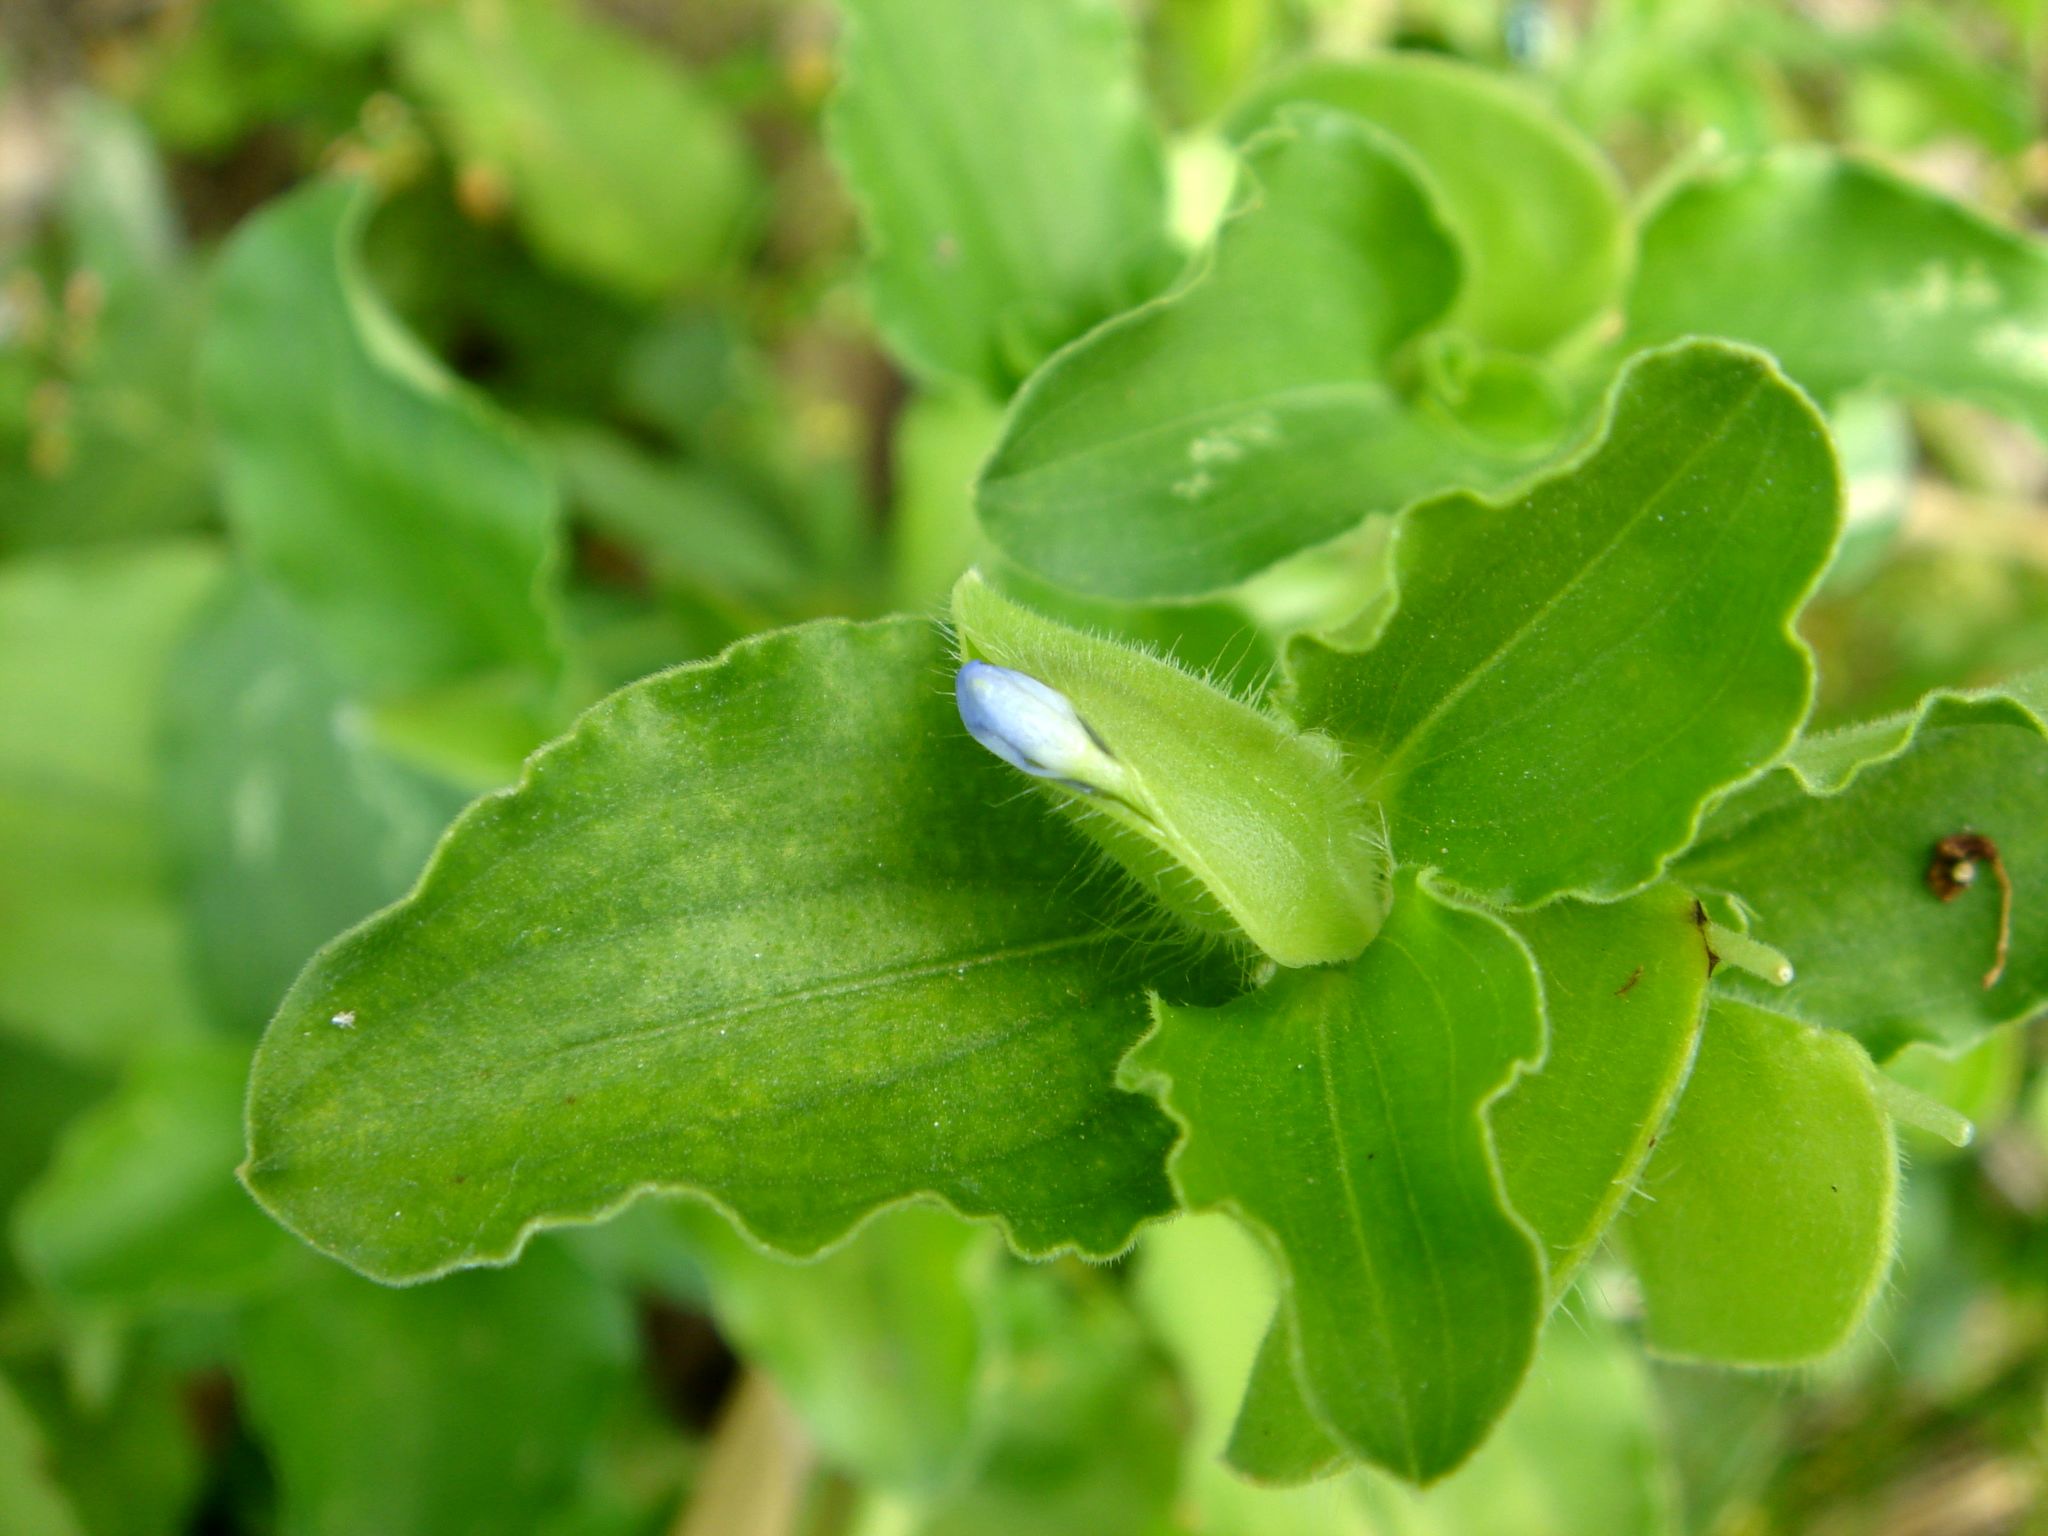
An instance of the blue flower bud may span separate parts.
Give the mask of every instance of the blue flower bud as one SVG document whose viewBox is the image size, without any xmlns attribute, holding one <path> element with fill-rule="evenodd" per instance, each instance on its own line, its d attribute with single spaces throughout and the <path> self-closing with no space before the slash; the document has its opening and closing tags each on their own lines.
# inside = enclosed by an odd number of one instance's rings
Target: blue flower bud
<svg viewBox="0 0 2048 1536">
<path fill-rule="evenodd" d="M 962 723 L 982 746 L 1029 775 L 1056 780 L 1082 790 L 1114 792 L 1124 784 L 1125 772 L 1082 720 L 1066 696 L 1025 673 L 979 661 L 967 661 L 956 677 L 956 699 Z"/>
</svg>

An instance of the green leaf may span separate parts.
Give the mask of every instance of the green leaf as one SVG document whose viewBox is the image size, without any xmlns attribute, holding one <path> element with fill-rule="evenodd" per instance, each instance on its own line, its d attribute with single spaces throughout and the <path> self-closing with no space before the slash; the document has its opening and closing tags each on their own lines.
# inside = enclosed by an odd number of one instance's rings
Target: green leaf
<svg viewBox="0 0 2048 1536">
<path fill-rule="evenodd" d="M 2048 435 L 2048 246 L 1872 166 L 1802 147 L 1759 160 L 1722 163 L 1676 185 L 1650 215 L 1643 230 L 1641 264 L 1630 300 L 1629 337 L 1637 346 L 1700 331 L 1737 338 L 1772 350 L 1789 373 L 1821 398 L 1878 381 L 1915 394 L 1957 397 L 2011 416 Z"/>
<path fill-rule="evenodd" d="M 1546 1055 L 1540 1069 L 1523 1075 L 1492 1111 L 1491 1123 L 1510 1202 L 1545 1244 L 1552 1300 L 1561 1296 L 1622 1205 L 1682 1088 L 1700 1037 L 1709 968 L 1692 895 L 1667 883 L 1614 905 L 1560 901 L 1509 920 L 1534 956 L 1542 979 L 1549 1029 Z"/>
<path fill-rule="evenodd" d="M 1398 353 L 1453 306 L 1461 276 L 1457 250 L 1400 150 L 1375 130 L 1331 110 L 1302 105 L 1248 145 L 1240 210 L 1221 227 L 1211 257 L 1175 292 L 1104 326 L 1056 357 L 1021 390 L 978 488 L 978 509 L 987 533 L 1008 556 L 1047 578 L 1079 590 L 1132 598 L 1195 595 L 1235 583 L 1286 557 L 1444 485 L 1499 479 L 1506 469 L 1455 428 L 1410 408 L 1391 379 Z"/>
<path fill-rule="evenodd" d="M 1309 101 L 1344 110 L 1384 130 L 1412 154 L 1464 257 L 1465 279 L 1451 320 L 1493 346 L 1538 351 L 1594 320 L 1618 300 L 1631 255 L 1631 233 L 1619 179 L 1588 141 L 1524 90 L 1501 75 L 1441 56 L 1391 52 L 1356 61 L 1318 61 L 1289 70 L 1262 87 L 1232 117 L 1239 134 L 1265 126 L 1287 103 Z"/>
<path fill-rule="evenodd" d="M 309 955 L 334 934 L 402 894 L 466 795 L 442 782 L 402 767 L 377 750 L 362 713 L 350 706 L 307 629 L 259 584 L 244 581 L 215 602 L 177 653 L 165 688 L 164 799 L 201 971 L 215 1018 L 254 1030 L 266 1021 Z"/>
<path fill-rule="evenodd" d="M 720 1331 L 749 1361 L 770 1371 L 827 1458 L 864 1482 L 895 1490 L 935 1489 L 956 1473 L 968 1450 L 980 1357 L 980 1327 L 968 1274 L 971 1259 L 986 1252 L 988 1234 L 945 1212 L 915 1206 L 887 1213 L 861 1229 L 849 1242 L 811 1263 L 798 1265 L 761 1252 L 716 1213 L 700 1205 L 678 1205 L 672 1213 L 704 1270 Z"/>
<path fill-rule="evenodd" d="M 1161 147 L 1138 88 L 1129 26 L 1120 7 L 1106 0 L 1039 0 L 1027 5 L 987 5 L 975 0 L 846 0 L 841 83 L 827 123 L 831 145 L 863 213 L 875 257 L 871 277 L 876 320 L 895 351 L 918 373 L 976 384 L 999 400 L 1052 349 L 1152 293 L 1171 274 L 1174 259 L 1165 237 L 1165 180 Z"/>
<path fill-rule="evenodd" d="M 72 1056 L 108 1059 L 141 1042 L 195 1033 L 200 1010 L 186 973 L 183 931 L 172 903 L 156 800 L 155 742 L 167 656 L 219 574 L 218 557 L 203 544 L 175 543 L 112 551 L 18 558 L 0 570 L 0 806 L 0 1025 Z"/>
<path fill-rule="evenodd" d="M 369 195 L 348 183 L 321 180 L 266 206 L 231 239 L 221 259 L 216 310 L 202 356 L 202 387 L 217 422 L 226 508 L 244 552 L 310 622 L 351 688 L 370 693 L 404 692 L 500 667 L 551 673 L 556 664 L 556 619 L 547 586 L 555 570 L 556 494 L 534 453 L 400 330 L 365 283 L 355 253 Z"/>
<path fill-rule="evenodd" d="M 1290 1308 L 1283 1302 L 1275 1311 L 1253 1360 L 1226 1450 L 1229 1466 L 1253 1482 L 1282 1491 L 1330 1477 L 1356 1464 L 1306 1399 L 1295 1363 L 1301 1352 L 1299 1331 Z"/>
<path fill-rule="evenodd" d="M 1802 743 L 1788 764 L 1718 806 L 1674 873 L 1698 889 L 1738 897 L 1757 937 L 1786 953 L 1796 968 L 1792 984 L 1780 990 L 1725 971 L 1717 986 L 1819 1023 L 1850 1031 L 1881 1061 L 1915 1039 L 1964 1047 L 2001 1024 L 2026 1019 L 2048 1001 L 2048 676 L 2002 694 L 1933 694 L 1910 714 Z M 1994 986 L 1983 985 L 1998 951 L 2003 892 L 1990 861 L 1978 860 L 1972 886 L 1944 902 L 1928 886 L 1942 840 L 1966 832 L 1991 838 L 2011 887 L 2009 957 Z"/>
<path fill-rule="evenodd" d="M 1819 1358 L 1847 1340 L 1867 1313 L 1891 1260 L 1898 1173 L 1891 1121 L 1874 1095 L 1869 1061 L 1852 1039 L 1741 1002 L 1718 997 L 1710 1005 L 1697 1063 L 1617 1232 L 1644 1290 L 1647 1342 L 1664 1354 L 1738 1364 L 1784 1365 Z"/>
<path fill-rule="evenodd" d="M 403 23 L 396 52 L 400 74 L 436 115 L 465 165 L 497 184 L 538 255 L 562 271 L 634 297 L 652 299 L 708 277 L 731 258 L 752 188 L 743 144 L 736 126 L 670 56 L 597 19 L 587 8 L 554 0 L 460 0 L 458 5 L 421 7 Z"/>
<path fill-rule="evenodd" d="M 14 1218 L 15 1244 L 25 1267 L 46 1290 L 78 1305 L 131 1310 L 239 1298 L 276 1278 L 295 1249 L 235 1182 L 233 1171 L 240 1151 L 247 1050 L 236 1041 L 144 1055 L 133 1064 L 116 1092 L 70 1125 L 47 1172 L 25 1197 Z"/>
<path fill-rule="evenodd" d="M 1229 1209 L 1268 1242 L 1285 1276 L 1285 1305 L 1298 1332 L 1293 1368 L 1307 1403 L 1344 1451 L 1424 1483 L 1442 1476 L 1473 1451 L 1513 1394 L 1533 1351 L 1545 1301 L 1542 1260 L 1529 1232 L 1507 1208 L 1485 1121 L 1487 1107 L 1542 1048 L 1543 1018 L 1535 974 L 1523 946 L 1492 917 L 1449 904 L 1413 874 L 1403 876 L 1387 926 L 1359 959 L 1345 967 L 1281 973 L 1261 989 L 1217 1010 L 1157 1005 L 1158 1027 L 1126 1062 L 1129 1076 L 1154 1091 L 1185 1131 L 1170 1167 L 1186 1206 Z"/>
<path fill-rule="evenodd" d="M 875 1209 L 923 1193 L 1004 1224 L 1021 1249 L 1116 1253 L 1141 1221 L 1171 1208 L 1162 1163 L 1171 1128 L 1148 1102 L 1112 1088 L 1113 1065 L 1144 1027 L 1139 974 L 1112 932 L 1119 894 L 1074 880 L 1086 845 L 1062 835 L 958 725 L 944 681 L 951 666 L 935 626 L 901 619 L 864 627 L 827 622 L 744 642 L 713 663 L 682 667 L 617 693 L 531 762 L 518 788 L 477 804 L 456 823 L 413 895 L 327 949 L 292 990 L 259 1051 L 251 1083 L 249 1187 L 292 1230 L 373 1276 L 401 1280 L 510 1257 L 534 1227 L 595 1218 L 652 1188 L 712 1196 L 768 1245 L 800 1255 L 822 1249 Z"/>
<path fill-rule="evenodd" d="M 280 1529 L 303 1536 L 357 1536 L 363 1532 L 424 1533 L 529 1529 L 569 1496 L 605 1413 L 626 1384 L 632 1360 L 632 1318 L 625 1304 L 554 1245 L 542 1244 L 512 1271 L 459 1276 L 430 1287 L 397 1291 L 371 1285 L 332 1265 L 308 1265 L 305 1276 L 247 1314 L 240 1330 L 238 1373 L 253 1430 L 270 1454 L 280 1488 Z"/>
<path fill-rule="evenodd" d="M 1434 865 L 1469 889 L 1506 904 L 1533 904 L 1572 890 L 1610 899 L 1648 882 L 1692 837 L 1704 800 L 1765 766 L 1791 740 L 1812 695 L 1812 660 L 1789 626 L 1833 548 L 1840 489 L 1825 429 L 1809 403 L 1758 353 L 1701 341 L 1639 357 L 1618 382 L 1604 439 L 1588 456 L 1505 504 L 1459 495 L 1411 507 L 1396 536 L 1399 606 L 1371 651 L 1351 654 L 1307 638 L 1289 648 L 1300 721 L 1334 733 L 1356 756 L 1354 776 L 1387 809 L 1397 858 Z"/>
<path fill-rule="evenodd" d="M 1085 737 L 1103 755 L 1104 780 L 1082 786 L 1061 778 L 1041 781 L 1060 809 L 1174 911 L 1207 928 L 1244 935 L 1283 966 L 1347 960 L 1367 945 L 1385 917 L 1390 871 L 1377 821 L 1351 790 L 1327 741 L 1295 731 L 1163 659 L 1057 624 L 1001 596 L 971 571 L 954 589 L 953 612 L 963 654 L 1020 672 L 1064 696 L 1078 714 Z"/>
<path fill-rule="evenodd" d="M 8 1529 L 18 1536 L 82 1536 L 83 1529 L 68 1497 L 52 1475 L 49 1450 L 35 1421 L 4 1378 L 0 1376 L 0 1507 L 8 1516 Z"/>
</svg>

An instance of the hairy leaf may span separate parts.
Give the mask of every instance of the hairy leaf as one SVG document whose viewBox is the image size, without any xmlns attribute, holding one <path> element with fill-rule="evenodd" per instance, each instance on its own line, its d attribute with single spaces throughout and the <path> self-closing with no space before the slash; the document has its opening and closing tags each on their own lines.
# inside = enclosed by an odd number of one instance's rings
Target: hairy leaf
<svg viewBox="0 0 2048 1536">
<path fill-rule="evenodd" d="M 1964 1046 L 1995 1026 L 2031 1017 L 2048 1001 L 2048 678 L 2041 674 L 2002 693 L 1933 695 L 1906 716 L 1803 742 L 1787 764 L 1717 807 L 1675 873 L 1699 889 L 1738 897 L 1756 935 L 1790 957 L 1796 977 L 1781 990 L 1726 971 L 1719 984 L 1736 993 L 1855 1034 L 1880 1061 L 1915 1039 Z M 1943 900 L 1930 885 L 1946 839 L 1971 833 L 1988 839 L 1999 860 L 1976 857 L 1951 899 Z M 2010 931 L 1995 985 L 1985 986 L 1998 955 L 2009 906 Z"/>
<path fill-rule="evenodd" d="M 203 390 L 218 424 L 225 505 L 244 553 L 312 625 L 345 679 L 354 689 L 384 694 L 446 683 L 482 670 L 513 667 L 551 671 L 555 663 L 555 619 L 544 585 L 553 572 L 557 496 L 534 453 L 477 399 L 446 375 L 383 309 L 359 270 L 354 249 L 369 208 L 368 193 L 345 182 L 320 180 L 266 206 L 238 231 L 223 253 L 216 308 L 202 358 Z"/>
<path fill-rule="evenodd" d="M 1185 1132 L 1170 1166 L 1185 1205 L 1230 1210 L 1268 1241 L 1284 1274 L 1284 1301 L 1299 1339 L 1292 1364 L 1305 1400 L 1342 1450 L 1424 1483 L 1442 1476 L 1472 1452 L 1510 1400 L 1532 1353 L 1543 1311 L 1543 1262 L 1528 1231 L 1507 1208 L 1485 1121 L 1486 1107 L 1542 1049 L 1542 1006 L 1528 952 L 1490 916 L 1448 904 L 1414 875 L 1404 876 L 1380 937 L 1350 966 L 1281 973 L 1261 989 L 1216 1010 L 1157 1005 L 1158 1027 L 1125 1063 L 1129 1078 L 1155 1091 Z"/>
<path fill-rule="evenodd" d="M 1328 740 L 1302 734 L 1164 659 L 1058 624 L 1002 596 L 971 571 L 954 589 L 953 612 L 963 652 L 1046 684 L 1070 701 L 1090 739 L 1105 752 L 1114 782 L 1078 787 L 1054 778 L 1042 781 L 1062 810 L 1170 907 L 1206 927 L 1244 935 L 1283 966 L 1348 960 L 1369 942 L 1385 917 L 1390 869 L 1376 819 L 1349 786 Z M 963 673 L 963 710 L 968 709 L 974 685 Z"/>
<path fill-rule="evenodd" d="M 2009 414 L 2048 437 L 2048 246 L 1872 166 L 1801 147 L 1761 159 L 1720 164 L 1676 185 L 1650 214 L 1643 231 L 1641 264 L 1629 303 L 1629 336 L 1638 346 L 1698 332 L 1734 337 L 1770 349 L 1793 377 L 1822 398 L 1875 381 L 1920 394 L 1951 396 Z"/>
<path fill-rule="evenodd" d="M 249 1186 L 290 1228 L 373 1276 L 399 1280 L 510 1257 L 533 1227 L 600 1216 L 647 1188 L 699 1192 L 722 1202 L 763 1242 L 792 1253 L 816 1252 L 875 1209 L 923 1193 L 1003 1223 L 1024 1250 L 1115 1253 L 1143 1219 L 1171 1208 L 1162 1163 L 1171 1128 L 1150 1103 L 1112 1088 L 1113 1065 L 1144 1026 L 1133 959 L 1109 932 L 1121 893 L 1077 878 L 1086 845 L 1059 832 L 955 720 L 941 635 L 921 620 L 823 624 L 768 635 L 621 691 L 531 762 L 517 789 L 481 802 L 456 823 L 413 896 L 330 947 L 293 988 L 259 1052 L 251 1084 Z"/>
<path fill-rule="evenodd" d="M 1286 71 L 1257 91 L 1232 119 L 1239 132 L 1265 125 L 1286 102 L 1315 101 L 1355 114 L 1387 132 L 1413 155 L 1464 256 L 1465 280 L 1451 319 L 1487 342 L 1507 348 L 1539 350 L 1591 321 L 1617 301 L 1630 258 L 1630 230 L 1619 179 L 1593 147 L 1546 107 L 1500 75 L 1438 55 L 1398 51 L 1355 61 L 1319 61 Z"/>
<path fill-rule="evenodd" d="M 1617 1232 L 1644 1289 L 1649 1344 L 1670 1355 L 1749 1365 L 1791 1364 L 1824 1356 L 1851 1336 L 1878 1292 L 1890 1261 L 1898 1176 L 1891 1121 L 1874 1094 L 1868 1060 L 1852 1039 L 1726 997 L 1710 1005 L 1696 1066 Z"/>
<path fill-rule="evenodd" d="M 453 5 L 420 8 L 401 28 L 397 59 L 402 74 L 443 124 L 467 170 L 505 200 L 538 254 L 562 270 L 635 297 L 653 298 L 706 277 L 731 255 L 750 191 L 744 148 L 736 126 L 665 51 L 647 46 L 580 7 L 553 0 L 461 0 Z"/>
<path fill-rule="evenodd" d="M 1148 295 L 1171 275 L 1173 255 L 1166 243 L 1164 158 L 1138 89 L 1128 22 L 1111 0 L 1039 0 L 1027 5 L 988 5 L 979 0 L 847 0 L 842 82 L 830 114 L 829 138 L 864 215 L 874 253 L 872 281 L 877 323 L 898 354 L 922 375 L 956 377 L 1001 398 L 1049 351 Z"/>
<path fill-rule="evenodd" d="M 1622 1205 L 1683 1085 L 1698 1043 L 1710 967 L 1691 894 L 1665 883 L 1621 903 L 1558 902 L 1510 919 L 1539 965 L 1549 1027 L 1547 1052 L 1539 1070 L 1523 1075 L 1492 1111 L 1491 1125 L 1511 1204 L 1545 1244 L 1552 1299 L 1561 1295 Z"/>
<path fill-rule="evenodd" d="M 1809 704 L 1813 665 L 1789 624 L 1824 567 L 1838 528 L 1840 486 L 1824 426 L 1810 404 L 1759 353 L 1701 341 L 1644 355 L 1620 379 L 1602 443 L 1578 463 L 1501 505 L 1462 495 L 1421 504 L 1403 514 L 1396 551 L 1399 606 L 1372 650 L 1354 654 L 1302 638 L 1288 652 L 1302 723 L 1329 730 L 1354 751 L 1361 787 L 1387 808 L 1397 858 L 1434 865 L 1465 886 L 1503 904 L 1532 904 L 1572 891 L 1610 898 L 1647 883 L 1691 838 L 1706 799 L 1764 767 L 1790 741 Z"/>
<path fill-rule="evenodd" d="M 1051 361 L 1021 391 L 978 487 L 978 509 L 987 533 L 1008 556 L 1041 575 L 1074 589 L 1124 597 L 1186 596 L 1221 588 L 1429 491 L 1502 477 L 1504 467 L 1451 425 L 1412 408 L 1392 382 L 1396 354 L 1451 309 L 1461 273 L 1456 248 L 1401 151 L 1376 130 L 1325 107 L 1292 107 L 1246 149 L 1247 189 L 1205 264 L 1178 290 L 1099 329 Z"/>
</svg>

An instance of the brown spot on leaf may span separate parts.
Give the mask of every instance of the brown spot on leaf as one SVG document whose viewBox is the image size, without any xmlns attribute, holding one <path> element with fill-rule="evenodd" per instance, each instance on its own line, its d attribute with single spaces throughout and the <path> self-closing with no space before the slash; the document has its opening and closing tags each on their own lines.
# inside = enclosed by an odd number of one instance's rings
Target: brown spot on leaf
<svg viewBox="0 0 2048 1536">
<path fill-rule="evenodd" d="M 1981 980 L 1986 990 L 1996 986 L 2006 966 L 2010 948 L 2013 894 L 2010 878 L 1995 842 L 1984 834 L 1966 831 L 1941 838 L 1935 845 L 1924 877 L 1929 890 L 1944 903 L 1956 900 L 1975 885 L 1980 866 L 1989 866 L 2000 891 L 1999 921 L 1992 965 Z"/>
</svg>

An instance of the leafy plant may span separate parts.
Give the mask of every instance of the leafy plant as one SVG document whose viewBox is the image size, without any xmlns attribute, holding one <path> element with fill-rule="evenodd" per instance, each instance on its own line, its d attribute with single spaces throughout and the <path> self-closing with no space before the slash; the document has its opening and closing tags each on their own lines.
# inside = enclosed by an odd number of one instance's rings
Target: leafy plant
<svg viewBox="0 0 2048 1536">
<path fill-rule="evenodd" d="M 198 529 L 187 478 L 73 528 L 47 485 L 0 539 L 0 904 L 0 1072 L 68 1107 L 19 1127 L 8 1300 L 58 1341 L 0 1375 L 0 1504 L 39 1531 L 172 1529 L 89 1512 L 65 1459 L 131 1436 L 122 1486 L 189 1509 L 195 1453 L 157 1423 L 181 1362 L 225 1370 L 270 1482 L 220 1501 L 276 1505 L 287 1531 L 648 1530 L 687 1483 L 712 1522 L 739 1406 L 700 1471 L 675 1465 L 632 1334 L 686 1305 L 777 1380 L 878 1531 L 1491 1529 L 1525 1482 L 1559 1504 L 1501 1529 L 1670 1529 L 1695 1520 L 1661 1467 L 1654 1358 L 1773 1369 L 1839 1359 L 1922 1258 L 1900 1139 L 1934 1159 L 2020 1099 L 2023 1024 L 2048 1006 L 2048 672 L 1953 680 L 1901 712 L 1818 728 L 1828 613 L 1892 534 L 1852 529 L 1868 441 L 1993 416 L 2048 434 L 2048 246 L 1902 174 L 1825 144 L 1694 155 L 1639 198 L 1584 131 L 1636 19 L 1613 21 L 1555 88 L 1440 51 L 1271 60 L 1261 26 L 1211 58 L 1196 6 L 1165 4 L 1142 38 L 1111 0 L 844 0 L 823 136 L 858 217 L 871 326 L 910 391 L 883 466 L 749 334 L 840 303 L 803 257 L 736 265 L 759 226 L 741 107 L 812 128 L 820 93 L 763 106 L 758 73 L 703 74 L 591 14 L 539 0 L 337 9 L 304 0 L 264 20 L 226 4 L 158 64 L 157 133 L 204 135 L 173 86 L 282 25 L 302 56 L 392 79 L 422 110 L 355 130 L 329 166 L 250 210 L 213 260 L 197 343 L 145 318 L 194 276 L 152 225 L 69 210 L 35 260 L 103 267 L 133 347 L 185 347 L 212 460 Z M 1176 137 L 1147 104 L 1144 58 L 1230 86 L 1213 134 Z M 479 330 L 515 355 L 461 376 L 433 347 Z M 885 536 L 857 511 L 877 475 L 896 495 Z M 75 131 L 138 138 L 104 102 Z M 91 413 L 101 364 L 65 356 Z M 153 432 L 119 451 L 180 468 Z"/>
</svg>

